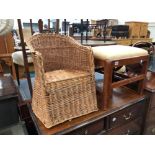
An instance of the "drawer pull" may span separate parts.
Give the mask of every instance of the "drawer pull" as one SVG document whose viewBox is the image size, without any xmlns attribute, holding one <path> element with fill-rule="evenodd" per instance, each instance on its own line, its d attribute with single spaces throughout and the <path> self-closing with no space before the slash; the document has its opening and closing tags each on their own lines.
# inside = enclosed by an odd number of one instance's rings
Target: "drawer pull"
<svg viewBox="0 0 155 155">
<path fill-rule="evenodd" d="M 131 118 L 132 114 L 133 113 L 129 113 L 129 115 L 127 117 L 124 113 L 123 117 L 126 119 L 124 120 L 129 120 Z"/>
<path fill-rule="evenodd" d="M 85 135 L 89 134 L 88 133 L 88 130 L 85 130 Z"/>
<path fill-rule="evenodd" d="M 118 119 L 115 117 L 111 119 L 113 120 L 112 121 L 114 122 Z"/>
<path fill-rule="evenodd" d="M 126 135 L 129 135 L 130 134 L 130 130 L 128 128 Z"/>
</svg>

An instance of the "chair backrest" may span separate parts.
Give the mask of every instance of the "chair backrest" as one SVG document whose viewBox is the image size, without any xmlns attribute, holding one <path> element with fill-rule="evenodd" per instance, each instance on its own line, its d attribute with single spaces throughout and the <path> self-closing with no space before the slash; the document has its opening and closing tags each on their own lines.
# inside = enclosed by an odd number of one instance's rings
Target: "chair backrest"
<svg viewBox="0 0 155 155">
<path fill-rule="evenodd" d="M 142 41 L 138 41 L 140 42 L 136 42 L 136 43 L 132 45 L 135 47 L 142 48 L 148 51 L 149 55 L 149 59 L 148 70 L 153 71 L 151 72 L 155 72 L 155 48 L 153 44 L 154 43 Z"/>
<path fill-rule="evenodd" d="M 0 37 L 0 54 L 6 54 L 14 52 L 14 40 L 11 32 L 5 35 L 1 36 Z"/>
<path fill-rule="evenodd" d="M 28 42 L 28 43 L 30 46 L 31 51 L 37 51 L 41 53 L 43 58 L 44 68 L 45 71 L 50 71 L 60 69 L 68 69 L 77 68 L 78 70 L 78 60 L 80 56 L 78 49 L 81 48 L 81 45 L 72 38 L 71 37 L 57 34 L 40 34 L 33 36 Z M 81 56 L 82 58 L 82 55 Z"/>
<path fill-rule="evenodd" d="M 27 42 L 30 38 L 32 36 L 31 31 L 31 29 L 29 28 L 25 28 L 21 31 L 23 31 L 24 41 L 25 42 Z M 19 30 L 17 30 L 18 36 L 21 36 L 19 34 Z"/>
<path fill-rule="evenodd" d="M 137 42 L 131 46 L 136 47 L 142 48 L 147 50 L 149 54 L 150 54 L 154 53 L 155 55 L 155 50 L 154 45 L 150 42 L 141 41 Z"/>
</svg>

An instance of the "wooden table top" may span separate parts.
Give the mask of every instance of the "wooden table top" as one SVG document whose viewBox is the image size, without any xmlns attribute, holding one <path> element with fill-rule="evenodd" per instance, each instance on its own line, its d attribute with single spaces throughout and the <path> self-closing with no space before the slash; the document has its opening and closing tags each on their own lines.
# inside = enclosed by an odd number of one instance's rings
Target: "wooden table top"
<svg viewBox="0 0 155 155">
<path fill-rule="evenodd" d="M 81 126 L 86 125 L 89 123 L 96 121 L 109 115 L 124 108 L 136 103 L 140 101 L 146 97 L 143 95 L 140 96 L 130 89 L 126 87 L 120 87 L 122 88 L 118 88 L 114 89 L 112 98 L 111 102 L 112 101 L 108 109 L 106 110 L 100 110 L 96 112 L 91 113 L 81 117 L 70 120 L 72 121 L 67 121 L 61 124 L 55 126 L 49 129 L 45 128 L 45 127 L 35 116 L 31 109 L 30 107 L 30 112 L 34 123 L 36 127 L 39 134 L 47 135 L 58 134 L 64 134 L 69 131 L 72 131 L 79 128 Z"/>
<path fill-rule="evenodd" d="M 96 40 L 86 40 L 88 41 L 84 40 L 82 41 L 82 45 L 87 46 L 93 46 L 91 47 L 98 46 L 103 46 L 112 45 L 116 45 L 116 42 L 112 41 L 105 41 L 107 42 Z M 80 43 L 81 43 L 81 40 L 76 40 Z"/>
</svg>

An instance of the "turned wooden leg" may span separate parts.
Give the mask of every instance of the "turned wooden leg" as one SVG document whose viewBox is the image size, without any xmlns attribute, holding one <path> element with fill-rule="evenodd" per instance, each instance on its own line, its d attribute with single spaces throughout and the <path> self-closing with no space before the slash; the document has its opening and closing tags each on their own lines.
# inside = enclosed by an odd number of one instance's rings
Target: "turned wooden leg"
<svg viewBox="0 0 155 155">
<path fill-rule="evenodd" d="M 104 71 L 104 78 L 103 93 L 103 106 L 102 104 L 101 108 L 105 109 L 107 108 L 110 101 L 111 101 L 112 93 L 112 85 L 111 87 L 112 83 L 112 74 L 113 72 L 112 63 L 111 61 L 107 61 L 105 62 Z"/>
<path fill-rule="evenodd" d="M 14 63 L 16 75 L 18 85 L 20 85 L 19 72 L 19 68 L 18 64 L 16 64 Z"/>
</svg>

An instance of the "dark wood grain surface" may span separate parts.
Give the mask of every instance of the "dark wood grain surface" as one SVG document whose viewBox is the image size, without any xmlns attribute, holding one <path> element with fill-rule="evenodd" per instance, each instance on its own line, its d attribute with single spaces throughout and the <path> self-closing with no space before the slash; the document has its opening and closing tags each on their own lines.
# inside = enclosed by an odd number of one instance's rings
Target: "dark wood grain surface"
<svg viewBox="0 0 155 155">
<path fill-rule="evenodd" d="M 148 113 L 147 115 L 145 129 L 145 134 L 150 135 L 155 135 L 155 73 L 151 72 L 148 72 L 147 75 L 146 83 L 145 88 L 146 91 L 145 92 L 150 98 Z"/>
<path fill-rule="evenodd" d="M 18 91 L 13 80 L 11 76 L 3 76 L 1 77 L 0 78 L 0 128 L 4 128 L 10 126 L 19 122 L 18 107 L 18 101 L 19 103 L 18 96 Z"/>
</svg>

